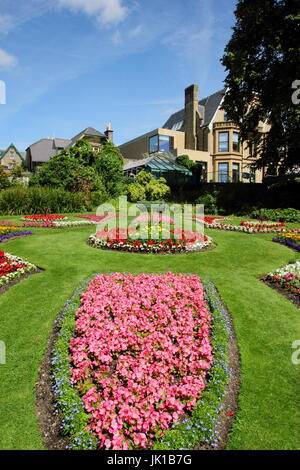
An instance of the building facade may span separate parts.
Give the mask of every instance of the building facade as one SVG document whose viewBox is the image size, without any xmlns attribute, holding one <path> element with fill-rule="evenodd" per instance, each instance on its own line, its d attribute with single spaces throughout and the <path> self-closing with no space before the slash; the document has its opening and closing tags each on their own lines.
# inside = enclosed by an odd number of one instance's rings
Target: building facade
<svg viewBox="0 0 300 470">
<path fill-rule="evenodd" d="M 253 169 L 254 158 L 252 158 L 251 150 L 246 142 L 240 142 L 239 129 L 233 122 L 228 120 L 226 114 L 222 108 L 225 90 L 221 90 L 201 100 L 198 97 L 198 85 L 194 84 L 185 89 L 185 108 L 171 115 L 162 127 L 156 129 L 121 145 L 119 149 L 125 159 L 130 161 L 145 158 L 156 152 L 172 152 L 175 156 L 186 155 L 200 166 L 200 180 L 204 182 L 261 182 L 263 177 L 262 171 Z"/>
</svg>

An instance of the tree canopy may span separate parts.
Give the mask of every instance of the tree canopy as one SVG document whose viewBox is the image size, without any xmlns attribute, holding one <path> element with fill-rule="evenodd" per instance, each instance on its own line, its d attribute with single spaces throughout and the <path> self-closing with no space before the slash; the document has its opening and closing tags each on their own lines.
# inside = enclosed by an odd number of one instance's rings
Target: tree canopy
<svg viewBox="0 0 300 470">
<path fill-rule="evenodd" d="M 118 195 L 122 189 L 123 165 L 123 159 L 117 148 L 110 142 L 105 143 L 99 152 L 94 151 L 90 143 L 82 139 L 73 146 L 64 150 L 43 165 L 30 180 L 30 185 L 51 186 L 65 189 L 74 192 L 78 191 L 89 192 L 97 191 L 106 192 L 112 196 Z"/>
<path fill-rule="evenodd" d="M 253 151 L 253 155 L 257 158 L 255 166 L 259 168 L 266 167 L 270 174 L 278 172 L 282 174 L 300 164 L 300 111 L 299 107 L 292 98 L 296 80 L 300 78 L 300 15 L 299 0 L 239 0 L 235 12 L 236 20 L 232 36 L 226 47 L 222 62 L 228 72 L 225 82 L 227 90 L 223 106 L 229 118 L 239 125 L 241 139 L 249 142 Z M 270 127 L 269 133 L 261 132 L 260 123 L 268 123 Z"/>
<path fill-rule="evenodd" d="M 133 183 L 129 184 L 127 188 L 128 197 L 131 202 L 134 202 L 142 200 L 153 201 L 163 200 L 164 198 L 168 197 L 170 193 L 170 189 L 166 182 L 165 178 L 155 179 L 151 173 L 144 171 L 140 171 L 137 176 Z"/>
</svg>

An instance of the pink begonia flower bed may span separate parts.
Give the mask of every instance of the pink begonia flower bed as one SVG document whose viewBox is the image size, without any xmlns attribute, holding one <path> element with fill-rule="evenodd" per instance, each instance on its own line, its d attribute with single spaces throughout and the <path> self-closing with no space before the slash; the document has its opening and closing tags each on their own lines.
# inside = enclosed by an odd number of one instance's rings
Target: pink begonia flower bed
<svg viewBox="0 0 300 470">
<path fill-rule="evenodd" d="M 70 344 L 72 367 L 72 381 L 81 393 L 86 411 L 91 414 L 89 429 L 99 438 L 99 447 L 107 449 L 149 449 L 154 439 L 159 437 L 186 413 L 194 408 L 206 386 L 206 375 L 213 362 L 210 338 L 211 316 L 206 304 L 204 289 L 197 275 L 167 273 L 162 275 L 144 274 L 136 275 L 115 273 L 111 275 L 102 274 L 95 277 L 82 297 L 81 304 L 76 316 L 76 332 Z"/>
</svg>

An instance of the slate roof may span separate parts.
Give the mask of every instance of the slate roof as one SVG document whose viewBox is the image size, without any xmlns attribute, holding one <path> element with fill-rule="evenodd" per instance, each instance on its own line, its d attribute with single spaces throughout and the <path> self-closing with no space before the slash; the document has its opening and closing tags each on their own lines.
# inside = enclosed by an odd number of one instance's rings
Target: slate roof
<svg viewBox="0 0 300 470">
<path fill-rule="evenodd" d="M 61 148 L 66 148 L 72 141 L 64 139 L 44 138 L 32 144 L 27 150 L 30 149 L 32 160 L 34 162 L 46 162 L 60 151 Z M 58 143 L 59 147 L 55 144 Z"/>
<path fill-rule="evenodd" d="M 209 125 L 212 119 L 220 104 L 225 93 L 225 89 L 222 89 L 213 94 L 208 96 L 209 97 L 204 98 L 199 101 L 199 113 L 203 121 L 201 125 L 205 127 Z M 162 127 L 166 129 L 173 129 L 174 125 L 178 123 L 183 122 L 182 126 L 176 130 L 184 131 L 184 109 L 183 109 L 171 115 L 170 117 Z"/>
<path fill-rule="evenodd" d="M 27 150 L 31 149 L 30 150 L 33 163 L 34 162 L 46 162 L 50 160 L 53 156 L 57 154 L 63 149 L 65 149 L 73 145 L 78 140 L 85 135 L 88 136 L 97 136 L 106 138 L 105 134 L 103 134 L 97 130 L 89 126 L 71 139 L 55 138 L 43 138 L 29 146 Z"/>
<path fill-rule="evenodd" d="M 100 132 L 94 128 L 90 127 L 89 127 L 82 131 L 71 139 L 73 142 L 78 140 L 79 139 L 84 135 L 89 136 L 93 136 L 106 137 L 105 134 L 104 134 Z"/>
</svg>

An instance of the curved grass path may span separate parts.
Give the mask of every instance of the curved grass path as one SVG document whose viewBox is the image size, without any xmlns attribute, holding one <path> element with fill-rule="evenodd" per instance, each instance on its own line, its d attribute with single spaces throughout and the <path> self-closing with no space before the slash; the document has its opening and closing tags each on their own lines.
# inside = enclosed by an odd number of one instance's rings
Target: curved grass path
<svg viewBox="0 0 300 470">
<path fill-rule="evenodd" d="M 34 389 L 46 344 L 56 316 L 79 283 L 93 273 L 122 271 L 135 273 L 168 271 L 197 273 L 202 277 L 210 276 L 215 283 L 233 318 L 241 354 L 241 365 L 242 385 L 239 400 L 239 408 L 227 448 L 232 449 L 300 449 L 300 399 L 299 395 L 300 377 L 300 367 L 291 363 L 292 342 L 300 339 L 300 311 L 285 298 L 263 284 L 257 278 L 274 269 L 296 260 L 300 256 L 285 247 L 271 242 L 272 235 L 251 235 L 230 232 L 206 231 L 219 244 L 216 249 L 208 252 L 183 255 L 139 255 L 97 250 L 89 247 L 84 243 L 93 229 L 86 227 L 59 231 L 37 229 L 34 236 L 17 240 L 1 245 L 1 249 L 25 258 L 46 270 L 13 287 L 0 297 L 0 340 L 5 341 L 7 350 L 7 364 L 0 366 L 0 449 L 43 449 L 35 409 Z"/>
</svg>

